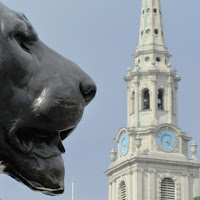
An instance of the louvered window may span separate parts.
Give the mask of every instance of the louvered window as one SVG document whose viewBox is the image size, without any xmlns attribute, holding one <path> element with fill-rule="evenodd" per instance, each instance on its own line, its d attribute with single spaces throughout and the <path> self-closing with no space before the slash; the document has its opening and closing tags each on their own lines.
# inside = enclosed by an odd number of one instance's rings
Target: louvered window
<svg viewBox="0 0 200 200">
<path fill-rule="evenodd" d="M 143 90 L 143 110 L 151 109 L 150 108 L 150 95 L 149 88 L 148 90 L 147 88 Z"/>
<path fill-rule="evenodd" d="M 161 200 L 175 200 L 175 185 L 173 179 L 169 178 L 164 178 L 161 183 Z"/>
<path fill-rule="evenodd" d="M 120 200 L 127 200 L 126 193 L 126 186 L 124 181 L 122 181 L 121 184 L 120 188 L 121 192 L 120 190 L 120 196 L 121 196 Z"/>
</svg>

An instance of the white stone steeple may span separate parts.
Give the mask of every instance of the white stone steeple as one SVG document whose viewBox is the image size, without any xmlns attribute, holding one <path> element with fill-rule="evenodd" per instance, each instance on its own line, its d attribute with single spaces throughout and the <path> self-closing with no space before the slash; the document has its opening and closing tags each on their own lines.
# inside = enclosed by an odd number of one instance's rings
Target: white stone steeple
<svg viewBox="0 0 200 200">
<path fill-rule="evenodd" d="M 162 20 L 162 15 L 160 3 L 160 0 L 143 0 L 142 3 L 141 17 L 139 39 L 139 44 L 136 49 L 136 53 L 133 57 L 135 58 L 135 67 L 132 71 L 129 67 L 127 76 L 125 79 L 127 83 L 128 97 L 128 127 L 133 128 L 146 128 L 152 126 L 156 126 L 165 123 L 172 124 L 177 126 L 177 97 L 178 83 L 180 79 L 177 75 L 176 70 L 171 70 L 171 65 L 168 59 L 172 56 L 168 52 L 164 42 L 164 34 Z"/>
<path fill-rule="evenodd" d="M 139 44 L 136 50 L 136 54 L 134 55 L 136 68 L 138 65 L 142 71 L 146 71 L 152 68 L 157 68 L 161 69 L 165 71 L 170 67 L 169 60 L 170 56 L 165 45 L 164 38 L 164 33 L 162 19 L 162 15 L 160 3 L 160 0 L 143 0 L 142 2 L 141 19 L 140 25 L 139 40 Z M 161 56 L 162 57 L 162 61 L 164 62 L 161 62 Z"/>
<path fill-rule="evenodd" d="M 197 151 L 197 145 L 194 141 L 190 146 L 190 150 L 193 155 L 191 159 L 188 155 L 188 142 L 192 139 L 178 127 L 177 104 L 178 83 L 180 79 L 177 75 L 176 69 L 171 70 L 171 65 L 169 61 L 170 56 L 164 42 L 164 38 L 161 11 L 160 0 L 142 0 L 141 22 L 139 36 L 139 44 L 133 57 L 135 58 L 135 68 L 128 67 L 128 75 L 124 78 L 127 84 L 127 126 L 120 129 L 116 135 L 115 142 L 119 145 L 116 152 L 113 148 L 109 155 L 112 162 L 109 168 L 105 173 L 108 177 L 109 196 L 109 200 L 159 200 L 163 199 L 182 200 L 190 200 L 199 195 L 199 171 L 200 165 L 195 155 Z"/>
</svg>

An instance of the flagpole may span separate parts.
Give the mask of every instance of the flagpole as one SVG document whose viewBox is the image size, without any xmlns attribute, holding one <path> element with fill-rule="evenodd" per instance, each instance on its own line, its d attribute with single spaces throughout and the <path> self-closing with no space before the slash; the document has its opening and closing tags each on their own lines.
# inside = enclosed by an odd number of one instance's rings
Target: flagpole
<svg viewBox="0 0 200 200">
<path fill-rule="evenodd" d="M 74 181 L 72 181 L 72 200 L 74 200 Z"/>
</svg>

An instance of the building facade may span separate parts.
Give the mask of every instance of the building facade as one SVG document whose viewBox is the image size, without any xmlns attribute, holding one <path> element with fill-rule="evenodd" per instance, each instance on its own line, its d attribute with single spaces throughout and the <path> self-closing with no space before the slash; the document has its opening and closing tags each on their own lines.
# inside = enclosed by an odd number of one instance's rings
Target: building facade
<svg viewBox="0 0 200 200">
<path fill-rule="evenodd" d="M 172 69 L 170 62 L 170 55 L 165 45 L 160 0 L 143 0 L 142 4 L 141 17 L 139 36 L 139 44 L 134 55 L 135 63 L 135 68 L 132 70 L 129 66 L 127 75 L 125 78 L 127 85 L 127 127 L 121 128 L 117 134 L 115 140 L 118 145 L 118 151 L 112 150 L 110 156 L 112 163 L 109 168 L 105 173 L 108 177 L 109 196 L 109 200 L 190 200 L 199 195 L 199 171 L 200 165 L 195 155 L 197 150 L 197 146 L 195 142 L 191 142 L 190 149 L 193 158 L 188 158 L 188 142 L 192 139 L 178 127 L 177 97 L 178 87 L 178 83 L 181 79 L 178 77 L 176 69 Z"/>
</svg>

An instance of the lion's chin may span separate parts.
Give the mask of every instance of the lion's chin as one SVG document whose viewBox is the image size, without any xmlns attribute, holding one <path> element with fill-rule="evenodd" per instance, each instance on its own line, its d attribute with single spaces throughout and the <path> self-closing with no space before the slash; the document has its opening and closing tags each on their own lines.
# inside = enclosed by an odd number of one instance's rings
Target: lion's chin
<svg viewBox="0 0 200 200">
<path fill-rule="evenodd" d="M 59 155 L 45 160 L 38 157 L 33 156 L 33 157 L 32 161 L 28 160 L 24 160 L 19 161 L 21 162 L 20 167 L 16 162 L 16 166 L 10 165 L 6 165 L 4 172 L 13 178 L 29 187 L 31 189 L 35 191 L 39 191 L 47 195 L 55 196 L 56 195 L 62 194 L 64 191 L 64 164 L 61 155 Z"/>
<path fill-rule="evenodd" d="M 64 163 L 62 158 L 62 154 L 65 150 L 62 144 L 62 140 L 69 136 L 69 135 L 75 128 L 75 127 L 67 129 L 63 131 L 51 131 L 35 128 L 26 127 L 24 128 L 15 129 L 12 131 L 10 131 L 10 138 L 9 143 L 5 140 L 11 154 L 12 158 L 5 155 L 2 161 L 5 168 L 3 173 L 7 174 L 15 179 L 20 182 L 24 184 L 34 191 L 39 191 L 47 195 L 55 196 L 64 193 L 64 175 L 65 177 Z"/>
</svg>

